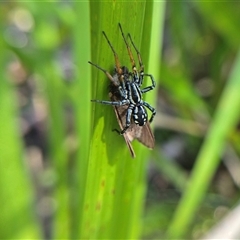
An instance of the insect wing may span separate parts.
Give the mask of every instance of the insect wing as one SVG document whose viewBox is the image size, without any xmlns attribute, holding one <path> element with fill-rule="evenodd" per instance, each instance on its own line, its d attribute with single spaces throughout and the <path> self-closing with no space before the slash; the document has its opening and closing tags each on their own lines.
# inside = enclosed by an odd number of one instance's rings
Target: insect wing
<svg viewBox="0 0 240 240">
<path fill-rule="evenodd" d="M 135 124 L 134 123 L 135 127 L 135 138 L 141 143 L 147 147 L 151 149 L 153 149 L 155 144 L 155 139 L 151 129 L 150 126 L 149 122 L 148 122 L 143 126 L 141 127 Z"/>
<path fill-rule="evenodd" d="M 132 122 L 130 126 L 123 135 L 128 146 L 131 153 L 131 151 L 132 147 L 130 143 L 135 139 L 136 139 L 141 143 L 147 147 L 151 149 L 153 149 L 155 144 L 155 139 L 152 132 L 148 121 L 144 126 L 140 126 Z M 126 117 L 128 106 L 115 106 L 114 109 L 121 130 L 122 130 L 126 120 Z M 115 87 L 111 86 L 109 95 L 111 100 L 114 101 L 118 101 L 119 99 L 116 92 L 115 93 L 114 88 Z"/>
<path fill-rule="evenodd" d="M 129 128 L 126 132 L 130 141 L 132 142 L 135 138 L 136 139 L 145 146 L 151 149 L 153 149 L 155 144 L 155 139 L 151 129 L 150 126 L 149 122 L 148 122 L 143 126 L 136 125 L 134 122 L 132 122 Z M 124 120 L 124 117 L 123 118 Z"/>
<path fill-rule="evenodd" d="M 113 106 L 117 119 L 120 129 L 123 129 L 122 121 L 122 117 L 121 117 L 124 113 L 124 117 L 125 116 L 127 108 L 125 106 L 117 107 L 115 106 L 114 108 Z M 124 138 L 128 148 L 132 157 L 135 158 L 136 156 L 133 148 L 131 142 L 132 140 L 129 139 L 129 135 L 128 132 L 125 132 L 123 135 Z"/>
</svg>

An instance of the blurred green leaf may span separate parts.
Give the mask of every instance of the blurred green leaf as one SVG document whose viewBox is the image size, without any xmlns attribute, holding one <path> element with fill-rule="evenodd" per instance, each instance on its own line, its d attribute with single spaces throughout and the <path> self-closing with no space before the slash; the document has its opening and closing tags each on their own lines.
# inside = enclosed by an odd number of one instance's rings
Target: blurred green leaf
<svg viewBox="0 0 240 240">
<path fill-rule="evenodd" d="M 195 212 L 204 196 L 216 169 L 219 164 L 221 159 L 220 157 L 229 134 L 234 128 L 239 119 L 240 97 L 238 89 L 240 88 L 240 52 L 235 61 L 235 63 L 230 76 L 228 82 L 222 95 L 217 108 L 205 141 L 198 156 L 196 165 L 194 167 L 188 188 L 187 188 L 183 197 L 181 200 L 174 217 L 173 221 L 168 230 L 168 237 L 172 239 L 181 238 L 187 231 L 190 223 L 194 216 Z"/>
<path fill-rule="evenodd" d="M 215 31 L 217 31 L 233 48 L 237 49 L 239 46 L 240 38 L 239 27 L 240 15 L 239 17 L 240 6 L 238 2 L 234 2 L 230 4 L 228 3 L 230 2 L 219 2 L 217 3 L 212 1 L 206 2 L 202 2 L 198 1 L 200 2 L 195 2 L 195 3 L 197 7 L 196 9 L 200 12 L 204 20 L 209 22 L 211 24 Z"/>
<path fill-rule="evenodd" d="M 31 180 L 29 170 L 26 165 L 26 159 L 24 158 L 23 145 L 18 127 L 19 122 L 17 121 L 18 113 L 17 115 L 16 97 L 10 84 L 9 77 L 6 71 L 6 67 L 8 63 L 6 60 L 10 58 L 10 54 L 6 50 L 1 38 L 0 39 L 0 49 L 1 53 L 0 60 L 0 73 L 1 77 L 0 86 L 0 125 L 1 123 L 0 132 L 0 202 L 1 208 L 0 227 L 1 239 L 24 239 L 29 238 L 36 239 L 41 237 L 37 220 L 34 209 L 34 192 L 33 187 L 30 182 Z"/>
</svg>

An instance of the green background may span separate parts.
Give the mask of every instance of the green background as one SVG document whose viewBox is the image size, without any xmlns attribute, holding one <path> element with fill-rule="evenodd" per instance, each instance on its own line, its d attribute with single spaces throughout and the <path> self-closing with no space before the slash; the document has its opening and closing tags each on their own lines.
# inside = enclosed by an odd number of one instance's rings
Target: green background
<svg viewBox="0 0 240 240">
<path fill-rule="evenodd" d="M 2 34 L 0 38 L 0 201 L 1 208 L 0 221 L 0 238 L 7 239 L 174 239 L 180 238 L 198 239 L 218 222 L 229 209 L 234 207 L 239 199 L 239 180 L 232 169 L 239 170 L 239 141 L 238 124 L 240 104 L 240 56 L 238 52 L 240 37 L 239 31 L 240 7 L 238 2 L 131 1 L 41 2 L 16 2 L 0 3 L 0 26 Z M 91 99 L 108 99 L 108 80 L 104 74 L 86 62 L 91 61 L 112 73 L 114 66 L 114 57 L 102 33 L 103 29 L 117 52 L 121 63 L 131 68 L 128 54 L 118 27 L 120 21 L 125 34 L 130 33 L 141 54 L 146 72 L 153 75 L 157 83 L 156 89 L 144 95 L 144 99 L 158 109 L 153 125 L 156 141 L 155 149 L 151 151 L 134 140 L 133 145 L 137 158 L 132 159 L 122 137 L 111 131 L 118 126 L 112 107 L 91 103 Z M 144 84 L 151 85 L 149 78 Z"/>
</svg>

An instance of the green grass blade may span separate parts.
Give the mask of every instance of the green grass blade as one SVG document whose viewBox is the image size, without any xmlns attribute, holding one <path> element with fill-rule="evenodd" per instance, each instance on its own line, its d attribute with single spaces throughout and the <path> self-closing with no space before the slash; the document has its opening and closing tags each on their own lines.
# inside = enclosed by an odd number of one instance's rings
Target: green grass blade
<svg viewBox="0 0 240 240">
<path fill-rule="evenodd" d="M 102 105 L 92 104 L 92 132 L 89 159 L 86 175 L 86 185 L 84 189 L 78 189 L 84 198 L 84 202 L 83 211 L 80 216 L 80 238 L 138 238 L 140 231 L 140 217 L 142 213 L 143 202 L 143 198 L 145 191 L 145 171 L 146 171 L 144 158 L 149 150 L 137 143 L 133 144 L 138 157 L 135 160 L 131 159 L 130 155 L 122 137 L 111 131 L 113 129 L 118 127 L 115 115 L 112 107 Z M 131 2 L 118 2 L 112 2 L 90 3 L 91 21 L 92 54 L 91 61 L 112 72 L 115 64 L 112 52 L 102 34 L 103 29 L 113 45 L 119 56 L 121 63 L 131 69 L 129 57 L 121 35 L 118 28 L 118 23 L 121 23 L 125 34 L 130 33 L 136 45 L 141 51 L 143 56 L 146 56 L 150 46 L 149 38 L 142 40 L 144 35 L 151 33 L 151 30 L 146 31 L 146 18 L 152 27 L 152 12 L 153 2 L 141 2 L 137 3 Z M 109 81 L 103 73 L 92 67 L 92 99 L 108 99 L 108 87 Z M 148 59 L 144 57 L 143 61 L 148 63 Z"/>
<path fill-rule="evenodd" d="M 156 81 L 159 82 L 160 76 L 160 68 L 161 60 L 160 58 L 162 50 L 163 33 L 165 10 L 165 1 L 157 2 L 153 0 L 153 4 L 146 4 L 145 18 L 144 25 L 144 33 L 142 37 L 142 47 L 141 49 L 143 53 L 143 57 L 149 60 L 145 64 L 145 65 L 149 73 L 150 73 L 154 76 Z M 154 92 L 150 92 L 146 96 L 146 100 L 151 103 L 155 103 L 156 101 L 157 94 L 154 94 Z M 149 42 L 149 47 L 146 51 L 146 43 Z M 157 86 L 156 88 L 158 88 L 158 84 Z"/>
<path fill-rule="evenodd" d="M 240 88 L 240 52 L 237 57 L 233 68 L 225 89 L 219 103 L 214 117 L 211 124 L 208 134 L 200 152 L 190 180 L 189 185 L 178 207 L 171 225 L 168 230 L 168 237 L 173 239 L 180 238 L 187 232 L 189 224 L 193 218 L 198 207 L 205 194 L 214 173 L 221 160 L 220 157 L 224 148 L 228 135 L 234 128 L 239 118 L 240 98 L 239 90 Z"/>
<path fill-rule="evenodd" d="M 74 62 L 77 67 L 75 79 L 75 83 L 73 85 L 72 103 L 73 102 L 76 127 L 76 134 L 79 144 L 79 150 L 76 154 L 76 165 L 72 172 L 72 183 L 73 183 L 71 196 L 73 204 L 72 205 L 72 238 L 79 238 L 79 226 L 81 226 L 82 216 L 85 213 L 83 208 L 84 204 L 85 188 L 86 184 L 90 145 L 91 123 L 91 108 L 92 106 L 90 101 L 91 89 L 91 68 L 88 62 L 91 58 L 90 17 L 90 6 L 89 2 L 75 2 L 74 5 L 77 14 L 75 18 L 75 23 L 73 27 L 73 37 L 74 41 L 73 44 Z"/>
<path fill-rule="evenodd" d="M 65 238 L 69 238 L 70 232 L 69 226 L 70 224 L 69 208 L 70 200 L 70 191 L 68 185 L 68 151 L 66 143 L 66 130 L 64 118 L 64 110 L 63 89 L 62 80 L 60 76 L 59 70 L 52 61 L 50 58 L 50 61 L 45 61 L 41 68 L 40 72 L 44 78 L 44 83 L 46 91 L 46 97 L 48 104 L 48 126 L 49 130 L 48 135 L 48 143 L 50 147 L 49 156 L 51 164 L 57 177 L 56 187 L 54 190 L 54 198 L 57 203 L 58 207 L 56 212 L 54 216 L 53 226 L 53 234 L 54 238 L 60 236 Z"/>
<path fill-rule="evenodd" d="M 154 162 L 161 173 L 165 179 L 167 179 L 179 190 L 183 192 L 187 185 L 188 176 L 187 178 L 187 173 L 183 170 L 175 163 L 172 162 L 172 159 L 170 159 L 165 156 L 161 153 L 160 154 L 156 151 L 155 150 L 153 154 L 154 156 Z"/>
</svg>

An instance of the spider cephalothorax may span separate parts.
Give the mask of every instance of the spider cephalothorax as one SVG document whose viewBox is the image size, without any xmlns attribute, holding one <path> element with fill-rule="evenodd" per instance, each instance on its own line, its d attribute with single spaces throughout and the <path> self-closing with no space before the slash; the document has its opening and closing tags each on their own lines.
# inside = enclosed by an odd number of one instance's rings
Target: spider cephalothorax
<svg viewBox="0 0 240 240">
<path fill-rule="evenodd" d="M 112 86 L 115 86 L 115 94 L 120 96 L 117 97 L 118 101 L 91 100 L 94 102 L 110 105 L 117 106 L 127 106 L 126 116 L 126 120 L 125 125 L 121 131 L 119 131 L 120 134 L 124 134 L 130 126 L 132 120 L 136 125 L 143 126 L 148 122 L 148 117 L 146 108 L 148 108 L 152 113 L 151 117 L 149 121 L 151 123 L 156 113 L 155 109 L 153 107 L 143 100 L 142 95 L 143 94 L 155 88 L 155 82 L 153 76 L 149 74 L 144 73 L 144 67 L 142 62 L 140 53 L 135 46 L 129 33 L 128 35 L 129 39 L 137 54 L 140 67 L 141 69 L 137 70 L 130 47 L 123 33 L 121 25 L 119 24 L 120 30 L 128 51 L 132 67 L 132 73 L 125 66 L 121 66 L 119 61 L 118 56 L 104 31 L 103 33 L 108 43 L 111 48 L 115 58 L 115 72 L 113 76 L 105 70 L 92 62 L 88 62 L 105 73 L 111 82 Z M 141 89 L 142 84 L 143 82 L 144 76 L 150 77 L 153 85 Z"/>
</svg>

